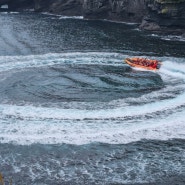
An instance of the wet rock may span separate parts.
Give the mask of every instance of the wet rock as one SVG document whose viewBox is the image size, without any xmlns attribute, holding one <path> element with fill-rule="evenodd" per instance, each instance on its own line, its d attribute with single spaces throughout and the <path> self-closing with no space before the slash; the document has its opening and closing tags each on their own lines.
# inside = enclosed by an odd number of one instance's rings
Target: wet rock
<svg viewBox="0 0 185 185">
<path fill-rule="evenodd" d="M 8 10 L 11 11 L 20 11 L 24 9 L 29 9 L 34 7 L 34 0 L 0 0 L 0 6 L 7 5 L 8 5 Z"/>
<path fill-rule="evenodd" d="M 47 11 L 56 14 L 68 15 L 73 16 L 78 15 L 82 15 L 83 8 L 82 3 L 84 1 L 80 0 L 34 0 L 35 6 L 35 11 Z"/>
<path fill-rule="evenodd" d="M 82 15 L 83 7 L 83 0 L 0 0 L 0 6 L 3 5 L 7 4 L 9 8 L 9 11 L 19 11 L 27 9 L 34 8 L 34 10 L 38 12 L 45 11 L 57 14 L 68 15 Z"/>
<path fill-rule="evenodd" d="M 185 6 L 185 0 L 167 0 L 155 0 L 151 1 L 148 1 L 147 5 L 148 9 L 148 15 L 146 16 L 150 17 L 150 22 L 154 22 L 160 26 L 160 27 L 179 28 L 185 27 L 185 10 L 184 12 Z"/>
<path fill-rule="evenodd" d="M 154 31 L 161 30 L 161 27 L 166 27 L 166 29 L 174 29 L 185 28 L 185 0 L 140 0 L 136 1 L 122 0 L 84 0 L 83 4 L 84 12 L 84 17 L 91 19 L 104 19 L 120 21 L 132 22 L 136 22 L 141 23 L 140 28 L 142 29 Z"/>
<path fill-rule="evenodd" d="M 82 15 L 88 19 L 105 19 L 110 20 L 130 22 L 141 23 L 140 28 L 142 29 L 154 31 L 165 27 L 167 29 L 185 29 L 185 0 L 139 0 L 135 1 L 127 0 L 0 0 L 0 6 L 6 4 L 9 6 L 9 10 L 21 10 L 30 8 L 34 8 L 36 12 L 37 11 L 45 11 L 50 12 L 55 14 L 70 15 L 68 16 Z"/>
<path fill-rule="evenodd" d="M 138 27 L 141 29 L 151 31 L 159 31 L 160 29 L 160 27 L 157 23 L 153 22 L 149 22 L 145 20 L 143 20 L 141 25 Z"/>
<path fill-rule="evenodd" d="M 131 1 L 125 0 L 85 0 L 83 4 L 84 10 L 84 15 L 86 18 L 101 19 L 105 19 L 122 21 L 133 22 L 141 22 L 142 19 L 145 14 L 146 16 L 146 5 L 144 0 Z"/>
</svg>

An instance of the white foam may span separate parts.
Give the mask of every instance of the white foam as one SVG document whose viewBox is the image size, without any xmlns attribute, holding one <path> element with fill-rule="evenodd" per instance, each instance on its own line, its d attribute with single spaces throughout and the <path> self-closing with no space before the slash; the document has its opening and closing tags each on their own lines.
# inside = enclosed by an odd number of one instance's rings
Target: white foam
<svg viewBox="0 0 185 185">
<path fill-rule="evenodd" d="M 51 53 L 43 55 L 39 55 L 21 56 L 0 56 L 0 72 L 3 72 L 8 71 L 14 69 L 24 69 L 32 67 L 37 67 L 50 66 L 60 64 L 73 64 L 71 63 L 80 64 L 99 64 L 103 65 L 103 64 L 107 65 L 116 64 L 122 65 L 121 59 L 125 57 L 122 55 L 115 53 L 107 53 L 89 52 L 85 53 L 77 52 L 72 52 L 74 53 L 69 53 L 53 54 Z M 109 62 L 106 61 L 108 60 Z"/>
<path fill-rule="evenodd" d="M 10 14 L 19 14 L 19 12 L 10 12 Z"/>
<path fill-rule="evenodd" d="M 163 64 L 163 65 L 160 70 L 160 73 L 163 74 L 176 78 L 179 78 L 185 80 L 185 65 L 184 63 L 180 63 L 169 61 L 165 61 Z"/>
<path fill-rule="evenodd" d="M 60 16 L 59 19 L 84 19 L 84 17 L 82 16 Z"/>
<path fill-rule="evenodd" d="M 137 141 L 141 139 L 164 139 L 181 138 L 185 139 L 185 112 L 184 108 L 185 104 L 185 70 L 184 59 L 173 58 L 173 63 L 167 57 L 158 73 L 163 78 L 164 82 L 167 86 L 160 90 L 142 96 L 138 98 L 129 98 L 111 102 L 115 108 L 97 109 L 88 110 L 81 108 L 82 109 L 72 107 L 68 109 L 52 107 L 38 107 L 31 105 L 25 105 L 21 106 L 8 104 L 0 104 L 0 142 L 3 143 L 11 142 L 21 144 L 44 143 L 59 143 L 82 144 L 93 142 L 118 143 L 128 143 L 133 141 Z M 0 57 L 0 71 L 5 72 L 13 70 L 25 69 L 31 67 L 36 67 L 53 65 L 67 63 L 82 64 L 119 65 L 123 65 L 120 61 L 126 56 L 115 53 L 101 53 L 95 52 L 84 53 L 76 52 L 74 53 L 50 54 L 34 56 Z M 162 95 L 170 96 L 170 98 L 159 100 Z M 129 105 L 130 102 L 138 102 L 138 105 Z M 175 90 L 180 90 L 179 94 L 175 94 Z"/>
<path fill-rule="evenodd" d="M 170 35 L 166 36 L 160 38 L 163 40 L 170 41 L 178 41 L 185 42 L 185 38 L 181 37 L 183 36 L 177 36 Z"/>
<path fill-rule="evenodd" d="M 177 97 L 165 100 L 163 100 L 142 105 L 137 105 L 126 107 L 121 107 L 113 109 L 91 110 L 70 109 L 50 108 L 39 107 L 29 106 L 23 106 L 9 105 L 3 104 L 5 105 L 0 105 L 0 111 L 1 115 L 10 116 L 20 117 L 25 118 L 48 119 L 54 119 L 71 120 L 76 119 L 80 120 L 89 119 L 112 119 L 128 117 L 135 116 L 146 115 L 151 113 L 160 112 L 167 110 L 171 110 L 176 108 L 180 106 L 184 106 L 185 104 L 185 93 L 181 93 L 183 94 L 177 96 Z"/>
<path fill-rule="evenodd" d="M 46 12 L 42 12 L 41 14 L 46 15 L 57 17 L 59 17 L 59 19 L 84 19 L 84 17 L 82 16 L 67 16 L 58 14 L 54 14 Z"/>
<path fill-rule="evenodd" d="M 177 41 L 184 42 L 185 40 L 185 38 L 181 37 L 183 36 L 171 35 L 163 36 L 156 34 L 152 34 L 149 36 L 156 37 L 157 37 L 163 40 L 170 41 Z"/>
<path fill-rule="evenodd" d="M 177 113 L 177 114 L 170 116 L 164 120 L 165 119 L 159 119 L 145 120 L 145 124 L 141 121 L 135 122 L 129 122 L 117 123 L 113 121 L 107 122 L 100 122 L 96 121 L 92 122 L 82 121 L 76 121 L 74 120 L 71 122 L 60 121 L 56 122 L 52 120 L 46 120 L 40 121 L 18 120 L 8 124 L 1 124 L 0 126 L 1 130 L 0 135 L 0 141 L 3 143 L 11 142 L 19 144 L 25 144 L 40 143 L 47 144 L 62 143 L 77 144 L 77 145 L 90 143 L 91 142 L 101 142 L 119 144 L 123 143 L 127 143 L 140 140 L 141 139 L 158 139 L 163 140 L 175 138 L 185 138 L 185 131 L 184 133 L 185 125 L 181 115 Z"/>
<path fill-rule="evenodd" d="M 106 19 L 99 19 L 99 21 L 102 21 L 116 23 L 120 24 L 133 25 L 138 25 L 138 23 L 132 22 L 119 21 Z"/>
</svg>

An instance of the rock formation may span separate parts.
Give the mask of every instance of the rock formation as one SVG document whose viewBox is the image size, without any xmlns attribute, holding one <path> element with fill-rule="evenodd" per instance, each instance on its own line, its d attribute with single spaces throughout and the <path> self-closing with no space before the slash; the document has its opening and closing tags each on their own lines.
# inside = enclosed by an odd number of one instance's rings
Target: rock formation
<svg viewBox="0 0 185 185">
<path fill-rule="evenodd" d="M 154 1 L 148 1 L 147 3 L 147 7 L 148 11 L 147 16 L 144 17 L 141 26 L 140 24 L 140 28 L 148 30 L 157 30 L 164 27 L 167 27 L 172 29 L 176 29 L 181 28 L 185 29 L 185 0 L 156 0 Z"/>
<path fill-rule="evenodd" d="M 163 27 L 174 28 L 176 29 L 181 28 L 185 28 L 185 0 L 85 0 L 83 5 L 84 9 L 84 14 L 86 18 L 115 20 L 122 21 L 143 23 L 140 26 L 141 29 L 152 30 L 159 30 Z"/>
<path fill-rule="evenodd" d="M 4 4 L 8 5 L 9 12 L 10 11 L 16 11 L 14 10 L 18 11 L 16 10 L 20 11 L 24 9 L 33 8 L 34 6 L 34 1 L 32 0 L 0 0 L 0 8 L 2 5 L 6 5 Z"/>
<path fill-rule="evenodd" d="M 21 11 L 21 10 L 33 8 L 34 10 L 38 12 L 41 11 L 47 11 L 53 13 L 65 15 L 82 15 L 83 13 L 83 0 L 0 0 L 0 8 L 1 6 L 2 5 L 7 4 L 9 8 L 9 11 Z"/>
<path fill-rule="evenodd" d="M 34 3 L 35 11 L 47 11 L 51 13 L 66 15 L 71 15 L 69 16 L 78 15 L 82 15 L 83 13 L 83 8 L 82 3 L 83 5 L 83 0 L 34 0 Z"/>
<path fill-rule="evenodd" d="M 154 31 L 156 30 L 160 30 L 164 28 L 175 29 L 185 29 L 185 0 L 0 0 L 0 6 L 4 4 L 8 4 L 10 10 L 21 10 L 29 8 L 33 8 L 37 11 L 47 11 L 53 13 L 65 15 L 82 15 L 88 19 L 105 19 L 110 20 L 132 22 L 141 23 L 140 28 L 142 29 Z"/>
<path fill-rule="evenodd" d="M 101 19 L 117 20 L 120 21 L 135 22 L 140 23 L 142 19 L 147 13 L 145 0 L 84 0 L 83 6 L 84 8 L 84 14 L 86 18 Z"/>
</svg>

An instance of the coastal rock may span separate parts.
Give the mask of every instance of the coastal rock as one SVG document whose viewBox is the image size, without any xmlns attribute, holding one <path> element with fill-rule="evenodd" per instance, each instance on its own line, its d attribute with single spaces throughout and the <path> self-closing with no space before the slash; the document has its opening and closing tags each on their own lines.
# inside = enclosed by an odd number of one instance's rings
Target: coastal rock
<svg viewBox="0 0 185 185">
<path fill-rule="evenodd" d="M 49 12 L 55 14 L 67 15 L 71 16 L 82 15 L 87 19 L 105 19 L 109 20 L 129 22 L 140 23 L 140 28 L 153 31 L 158 30 L 170 29 L 174 30 L 175 29 L 179 30 L 180 29 L 185 30 L 185 0 L 0 0 L 0 6 L 7 4 L 9 8 L 9 10 L 14 11 L 27 9 L 34 8 L 35 11 L 42 12 Z M 181 34 L 184 32 L 180 30 Z"/>
<path fill-rule="evenodd" d="M 185 0 L 156 0 L 152 1 L 148 1 L 147 6 L 148 9 L 148 13 L 147 17 L 149 17 L 148 22 L 154 22 L 160 26 L 161 27 L 181 28 L 185 28 Z"/>
<path fill-rule="evenodd" d="M 141 22 L 143 16 L 147 14 L 146 9 L 147 8 L 146 5 L 145 0 L 132 0 L 134 1 L 126 0 L 84 0 L 83 6 L 84 8 L 84 16 L 87 18 L 92 19 L 90 18 L 97 19 L 104 19 L 120 21 L 135 22 Z"/>
<path fill-rule="evenodd" d="M 8 5 L 8 10 L 11 11 L 20 11 L 24 9 L 29 9 L 34 7 L 34 0 L 0 0 L 0 7 L 3 5 Z"/>
<path fill-rule="evenodd" d="M 84 0 L 83 5 L 84 13 L 84 17 L 90 19 L 105 19 L 119 21 L 132 22 L 141 23 L 140 28 L 146 30 L 155 31 L 161 30 L 168 29 L 185 29 L 185 0 L 131 0 L 133 1 L 127 0 Z"/>
<path fill-rule="evenodd" d="M 83 10 L 83 6 L 82 5 L 83 1 L 81 0 L 34 0 L 35 6 L 35 11 L 47 11 L 51 13 L 57 14 L 68 15 L 72 16 L 75 15 L 82 15 Z"/>
<path fill-rule="evenodd" d="M 8 6 L 8 10 L 11 11 L 19 11 L 32 8 L 36 11 L 39 12 L 50 12 L 56 14 L 69 15 L 73 16 L 74 15 L 82 15 L 83 9 L 83 0 L 0 0 L 0 6 L 7 4 Z"/>
<path fill-rule="evenodd" d="M 147 21 L 145 19 L 141 22 L 143 23 L 138 27 L 141 29 L 151 31 L 159 31 L 160 30 L 160 26 L 156 23 L 155 22 L 151 22 Z"/>
</svg>

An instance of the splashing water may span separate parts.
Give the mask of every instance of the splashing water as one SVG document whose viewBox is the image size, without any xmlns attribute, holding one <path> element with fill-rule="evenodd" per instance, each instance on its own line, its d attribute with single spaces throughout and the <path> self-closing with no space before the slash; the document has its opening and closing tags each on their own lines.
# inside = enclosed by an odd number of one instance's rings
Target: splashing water
<svg viewBox="0 0 185 185">
<path fill-rule="evenodd" d="M 15 142 L 20 144 L 43 143 L 58 143 L 85 144 L 91 142 L 120 143 L 126 143 L 143 139 L 157 139 L 184 138 L 184 117 L 185 95 L 184 91 L 185 87 L 184 81 L 185 79 L 183 59 L 173 58 L 173 62 L 168 59 L 159 58 L 164 61 L 162 68 L 156 73 L 145 71 L 134 71 L 125 64 L 120 61 L 127 56 L 115 53 L 95 53 L 78 53 L 48 54 L 40 56 L 1 57 L 2 90 L 1 89 L 2 98 L 0 107 L 1 117 L 1 142 Z M 44 81 L 39 82 L 38 78 L 34 78 L 31 74 L 38 69 L 46 72 L 46 74 L 38 71 L 34 74 Z M 22 85 L 25 90 L 22 100 L 18 93 Z M 143 80 L 147 80 L 147 86 L 144 87 Z M 11 90 L 12 87 L 12 93 L 7 94 L 7 89 Z M 47 74 L 52 80 L 48 81 Z M 125 84 L 124 81 L 128 81 L 129 85 Z M 137 91 L 137 96 L 132 92 Z M 95 66 L 96 70 L 90 70 Z M 12 83 L 12 77 L 16 78 Z M 71 95 L 72 91 L 77 94 Z M 94 91 L 99 95 L 97 97 Z M 63 90 L 65 93 L 60 94 Z M 20 81 L 23 77 L 24 81 Z M 35 99 L 37 102 L 31 101 Z"/>
</svg>

